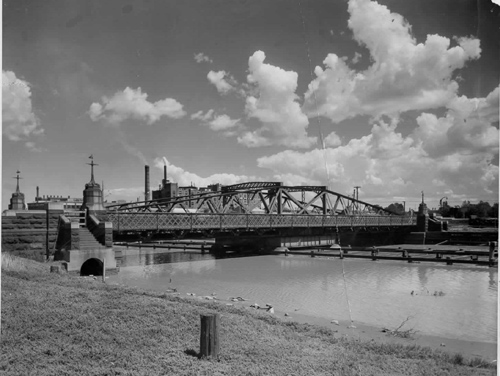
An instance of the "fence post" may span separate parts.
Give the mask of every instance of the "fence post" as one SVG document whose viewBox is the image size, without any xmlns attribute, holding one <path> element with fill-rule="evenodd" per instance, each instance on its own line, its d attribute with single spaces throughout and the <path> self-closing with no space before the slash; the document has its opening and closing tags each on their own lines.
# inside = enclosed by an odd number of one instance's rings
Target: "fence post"
<svg viewBox="0 0 500 376">
<path fill-rule="evenodd" d="M 490 267 L 493 266 L 494 262 L 494 251 L 496 246 L 496 242 L 492 241 L 490 242 L 489 243 L 489 265 Z"/>
<path fill-rule="evenodd" d="M 203 357 L 218 356 L 219 352 L 219 332 L 220 314 L 212 314 L 210 315 L 200 315 L 201 322 L 200 343 L 200 357 L 203 358 Z"/>
<path fill-rule="evenodd" d="M 102 282 L 105 283 L 105 277 L 106 279 L 105 275 L 106 273 L 105 264 L 105 259 L 104 257 L 102 261 L 103 265 L 102 278 Z"/>
</svg>

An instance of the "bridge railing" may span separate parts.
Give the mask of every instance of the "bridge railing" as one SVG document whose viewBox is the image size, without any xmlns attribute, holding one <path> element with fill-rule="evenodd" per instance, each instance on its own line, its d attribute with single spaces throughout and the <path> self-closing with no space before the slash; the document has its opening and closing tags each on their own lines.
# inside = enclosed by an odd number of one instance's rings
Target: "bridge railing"
<svg viewBox="0 0 500 376">
<path fill-rule="evenodd" d="M 180 213 L 133 213 L 109 212 L 107 221 L 113 222 L 113 229 L 117 231 L 134 231 L 141 230 L 146 231 L 157 230 L 213 230 L 265 228 L 263 229 L 282 228 L 333 227 L 380 227 L 411 226 L 416 224 L 416 217 L 400 216 L 340 215 L 332 216 L 314 215 L 260 214 L 218 214 Z"/>
</svg>

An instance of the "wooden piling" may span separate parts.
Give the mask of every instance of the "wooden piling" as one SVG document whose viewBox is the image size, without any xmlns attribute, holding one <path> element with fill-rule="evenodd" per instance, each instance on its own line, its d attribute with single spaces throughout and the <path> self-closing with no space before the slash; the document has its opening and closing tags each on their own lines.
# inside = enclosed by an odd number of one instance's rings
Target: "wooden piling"
<svg viewBox="0 0 500 376">
<path fill-rule="evenodd" d="M 105 264 L 105 260 L 103 257 L 102 263 L 103 267 L 102 265 L 103 268 L 102 273 L 102 282 L 105 283 L 105 277 L 106 271 Z"/>
<path fill-rule="evenodd" d="M 446 264 L 449 265 L 453 265 L 453 263 L 450 257 L 446 257 Z"/>
<path fill-rule="evenodd" d="M 53 273 L 59 273 L 60 269 L 59 266 L 53 265 L 51 266 L 50 267 L 50 272 Z"/>
<path fill-rule="evenodd" d="M 491 266 L 493 265 L 494 257 L 494 251 L 496 246 L 496 242 L 492 241 L 490 242 L 489 243 L 489 265 Z"/>
<path fill-rule="evenodd" d="M 200 358 L 213 356 L 217 357 L 219 353 L 219 332 L 220 314 L 210 314 L 208 315 L 200 315 L 201 322 L 200 343 Z"/>
</svg>

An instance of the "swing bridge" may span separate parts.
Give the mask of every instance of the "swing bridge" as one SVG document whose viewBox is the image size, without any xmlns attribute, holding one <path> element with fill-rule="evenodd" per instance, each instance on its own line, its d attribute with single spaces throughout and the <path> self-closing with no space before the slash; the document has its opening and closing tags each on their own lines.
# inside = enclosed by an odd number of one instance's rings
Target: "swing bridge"
<svg viewBox="0 0 500 376">
<path fill-rule="evenodd" d="M 248 182 L 223 187 L 217 191 L 207 191 L 189 195 L 129 203 L 111 205 L 107 206 L 106 220 L 113 223 L 113 230 L 120 232 L 154 231 L 161 232 L 187 231 L 192 232 L 215 231 L 219 232 L 240 230 L 249 231 L 276 229 L 305 229 L 309 228 L 340 229 L 365 229 L 370 231 L 387 230 L 397 228 L 408 228 L 416 225 L 416 216 L 407 216 L 397 215 L 378 206 L 330 190 L 323 186 L 286 186 L 279 182 Z"/>
</svg>

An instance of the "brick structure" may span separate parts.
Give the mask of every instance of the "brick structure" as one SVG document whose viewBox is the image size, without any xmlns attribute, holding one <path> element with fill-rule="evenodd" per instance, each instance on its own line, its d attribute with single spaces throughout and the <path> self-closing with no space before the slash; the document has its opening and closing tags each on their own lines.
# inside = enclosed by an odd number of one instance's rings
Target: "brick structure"
<svg viewBox="0 0 500 376">
<path fill-rule="evenodd" d="M 17 171 L 17 178 L 16 176 L 17 181 L 16 190 L 12 195 L 8 209 L 11 210 L 23 210 L 26 208 L 25 205 L 25 198 L 24 193 L 20 193 L 19 183 L 19 179 L 21 179 L 19 175 L 21 171 Z"/>
<path fill-rule="evenodd" d="M 56 210 L 49 210 L 49 212 L 43 211 L 33 211 L 13 212 L 8 215 L 2 217 L 2 245 L 1 243 L 2 252 L 11 252 L 14 254 L 29 254 L 37 259 L 45 259 L 47 236 L 48 234 L 48 246 L 50 254 L 53 254 L 57 237 L 59 217 L 62 211 Z M 47 227 L 47 217 L 49 222 Z"/>
</svg>

